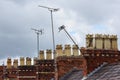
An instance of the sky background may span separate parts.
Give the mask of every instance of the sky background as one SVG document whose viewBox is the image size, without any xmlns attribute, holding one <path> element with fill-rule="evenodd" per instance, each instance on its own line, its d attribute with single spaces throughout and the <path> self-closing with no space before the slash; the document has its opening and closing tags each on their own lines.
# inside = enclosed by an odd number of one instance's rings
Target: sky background
<svg viewBox="0 0 120 80">
<path fill-rule="evenodd" d="M 31 28 L 42 29 L 43 29 L 44 33 L 43 35 L 40 35 L 40 50 L 52 49 L 52 42 L 51 27 L 50 12 L 46 9 L 37 6 L 39 5 L 46 6 L 54 8 L 59 8 L 60 10 L 56 12 L 53 13 L 54 22 L 55 40 L 55 44 L 63 44 L 61 45 L 69 44 L 73 45 L 72 41 L 67 37 L 64 31 L 58 32 L 58 27 L 62 26 L 60 25 L 65 25 L 67 30 L 79 46 L 80 47 L 85 47 L 85 35 L 88 34 L 113 34 L 118 35 L 118 46 L 120 46 L 120 39 L 119 41 L 120 35 L 120 21 L 120 0 L 0 0 L 0 63 L 2 64 L 3 60 L 5 62 L 8 57 L 13 58 L 18 58 L 18 60 L 20 56 L 25 57 L 32 57 L 32 58 L 37 56 L 36 41 L 36 36 L 35 32 L 31 30 Z"/>
</svg>

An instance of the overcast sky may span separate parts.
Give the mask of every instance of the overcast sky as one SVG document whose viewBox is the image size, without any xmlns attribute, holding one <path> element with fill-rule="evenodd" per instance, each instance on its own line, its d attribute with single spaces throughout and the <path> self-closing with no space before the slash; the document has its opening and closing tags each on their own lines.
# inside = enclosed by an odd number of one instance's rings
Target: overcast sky
<svg viewBox="0 0 120 80">
<path fill-rule="evenodd" d="M 46 6 L 54 8 L 60 8 L 60 10 L 56 12 L 53 13 L 54 22 L 55 38 L 55 43 L 64 45 L 65 44 L 73 44 L 71 40 L 67 37 L 64 31 L 58 32 L 58 27 L 62 25 L 65 25 L 67 30 L 79 46 L 80 47 L 85 46 L 85 35 L 89 33 L 90 34 L 97 34 L 95 33 L 104 34 L 117 34 L 118 36 L 118 46 L 120 46 L 120 39 L 119 41 L 120 35 L 120 21 L 120 0 L 0 0 L 0 62 L 2 62 L 8 58 L 8 57 L 15 58 L 19 58 L 20 56 L 29 57 L 35 57 L 37 56 L 36 43 L 36 36 L 35 32 L 31 30 L 31 28 L 42 29 L 43 29 L 44 33 L 43 35 L 40 35 L 40 49 L 44 50 L 48 49 L 52 49 L 52 42 L 51 27 L 50 12 L 46 9 L 37 6 L 39 5 Z"/>
</svg>

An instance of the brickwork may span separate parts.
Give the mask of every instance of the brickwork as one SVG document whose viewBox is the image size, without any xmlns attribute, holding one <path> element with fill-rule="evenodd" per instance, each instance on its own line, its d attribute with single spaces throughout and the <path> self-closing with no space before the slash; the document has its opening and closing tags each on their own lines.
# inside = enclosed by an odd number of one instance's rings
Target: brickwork
<svg viewBox="0 0 120 80">
<path fill-rule="evenodd" d="M 120 61 L 120 51 L 116 50 L 111 50 L 95 49 L 91 49 L 81 48 L 81 51 L 82 55 L 78 56 L 72 56 L 74 55 L 68 56 L 61 56 L 57 57 L 57 61 L 58 75 L 59 79 L 61 77 L 73 69 L 76 68 L 79 70 L 82 70 L 82 74 L 85 76 L 91 72 L 96 68 L 105 62 L 111 63 L 115 62 Z M 54 66 L 54 61 L 53 59 L 49 60 L 46 60 L 36 59 L 35 63 L 37 64 L 33 65 L 21 65 L 16 68 L 15 69 L 14 65 L 10 67 L 12 68 L 6 67 L 5 69 L 5 73 L 6 77 L 10 79 L 10 78 L 15 79 L 19 78 L 19 80 L 31 80 L 35 79 L 34 80 L 38 78 L 38 80 L 49 80 L 53 78 L 54 78 L 55 71 Z M 3 76 L 3 69 L 1 66 L 0 70 L 1 68 L 1 76 Z M 24 59 L 23 57 L 22 59 Z M 9 59 L 8 60 L 9 62 Z"/>
<path fill-rule="evenodd" d="M 85 68 L 86 64 L 86 63 L 85 59 L 81 56 L 76 56 L 78 57 L 72 56 L 62 56 L 64 57 L 58 57 L 57 60 L 58 65 L 57 63 L 58 69 L 58 77 L 60 78 L 61 77 L 74 68 L 80 69 L 80 70 Z"/>
<path fill-rule="evenodd" d="M 36 78 L 36 67 L 34 66 L 19 66 L 18 69 L 19 69 L 18 72 L 18 79 L 21 80 L 33 80 L 34 79 L 35 80 Z"/>
<path fill-rule="evenodd" d="M 37 60 L 36 65 L 36 69 L 38 73 L 38 76 L 39 80 L 49 80 L 53 78 L 54 78 L 54 71 L 55 73 L 54 64 L 54 60 Z"/>
<path fill-rule="evenodd" d="M 3 66 L 0 66 L 0 80 L 4 79 L 3 78 Z"/>
<path fill-rule="evenodd" d="M 119 61 L 120 57 L 120 51 L 114 50 L 97 50 L 87 49 L 83 51 L 82 52 L 82 53 L 87 62 L 87 74 L 91 72 L 96 68 L 105 62 L 109 63 L 113 63 Z"/>
</svg>

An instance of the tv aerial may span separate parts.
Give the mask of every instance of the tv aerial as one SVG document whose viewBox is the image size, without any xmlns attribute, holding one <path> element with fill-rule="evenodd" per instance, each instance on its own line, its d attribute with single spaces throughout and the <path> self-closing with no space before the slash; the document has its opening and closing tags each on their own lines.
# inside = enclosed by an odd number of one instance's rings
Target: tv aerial
<svg viewBox="0 0 120 80">
<path fill-rule="evenodd" d="M 43 32 L 43 29 L 38 30 L 40 29 L 31 28 L 31 30 L 35 31 L 35 32 L 37 35 L 37 48 L 38 58 L 39 56 L 39 35 L 41 34 L 42 36 Z"/>
</svg>

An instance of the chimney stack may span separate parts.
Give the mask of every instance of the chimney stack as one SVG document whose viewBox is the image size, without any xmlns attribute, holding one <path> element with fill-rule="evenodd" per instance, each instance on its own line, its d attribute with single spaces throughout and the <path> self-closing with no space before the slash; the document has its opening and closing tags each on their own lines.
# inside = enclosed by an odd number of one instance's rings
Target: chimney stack
<svg viewBox="0 0 120 80">
<path fill-rule="evenodd" d="M 36 61 L 39 59 L 36 57 L 34 57 L 34 63 L 32 64 L 36 65 Z"/>
<path fill-rule="evenodd" d="M 63 56 L 63 52 L 62 47 L 63 49 L 62 45 L 58 45 L 57 44 L 56 49 L 57 56 Z"/>
<path fill-rule="evenodd" d="M 118 50 L 117 37 L 117 35 L 112 35 L 110 36 L 111 40 L 111 49 L 116 50 Z"/>
<path fill-rule="evenodd" d="M 94 48 L 93 39 L 93 34 L 87 34 L 86 37 L 86 48 L 91 48 L 89 49 L 93 48 L 92 49 Z"/>
<path fill-rule="evenodd" d="M 69 45 L 65 45 L 65 48 L 64 52 L 66 56 L 71 56 L 71 46 Z"/>
<path fill-rule="evenodd" d="M 48 60 L 52 59 L 52 50 L 46 50 L 46 59 Z"/>
<path fill-rule="evenodd" d="M 18 66 L 18 59 L 14 59 L 13 66 L 15 68 L 19 67 Z"/>
<path fill-rule="evenodd" d="M 25 64 L 24 65 L 25 60 L 24 57 L 20 57 L 20 66 L 24 66 Z"/>
<path fill-rule="evenodd" d="M 7 67 L 8 69 L 12 68 L 12 66 L 11 61 L 12 63 L 11 58 L 8 58 L 7 61 Z"/>
<path fill-rule="evenodd" d="M 111 47 L 109 35 L 103 35 L 103 48 L 106 49 L 110 49 Z"/>
<path fill-rule="evenodd" d="M 44 51 L 42 49 L 39 54 L 40 55 L 39 58 L 40 60 L 44 60 L 45 59 L 44 55 Z"/>
<path fill-rule="evenodd" d="M 79 56 L 79 54 L 78 47 L 79 49 L 78 45 L 73 45 L 73 55 L 75 56 Z"/>
<path fill-rule="evenodd" d="M 95 48 L 98 49 L 103 49 L 103 38 L 102 34 L 96 34 L 95 37 Z"/>
<path fill-rule="evenodd" d="M 31 65 L 31 58 L 27 57 L 26 58 L 26 64 L 27 66 Z"/>
</svg>

